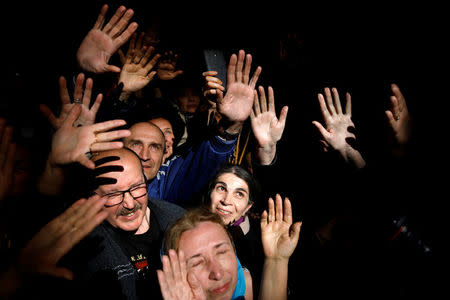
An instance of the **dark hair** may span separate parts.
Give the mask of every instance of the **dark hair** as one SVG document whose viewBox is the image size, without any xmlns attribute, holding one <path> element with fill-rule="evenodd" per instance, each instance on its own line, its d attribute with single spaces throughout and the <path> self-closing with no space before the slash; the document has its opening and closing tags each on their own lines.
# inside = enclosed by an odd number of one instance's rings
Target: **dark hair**
<svg viewBox="0 0 450 300">
<path fill-rule="evenodd" d="M 249 202 L 253 203 L 259 198 L 261 189 L 258 182 L 248 170 L 243 167 L 239 165 L 231 164 L 226 164 L 219 169 L 211 179 L 209 182 L 206 195 L 206 199 L 204 199 L 204 203 L 210 203 L 211 199 L 211 194 L 215 187 L 217 183 L 219 177 L 224 174 L 231 173 L 235 175 L 239 178 L 243 180 L 247 183 L 249 190 Z"/>
</svg>

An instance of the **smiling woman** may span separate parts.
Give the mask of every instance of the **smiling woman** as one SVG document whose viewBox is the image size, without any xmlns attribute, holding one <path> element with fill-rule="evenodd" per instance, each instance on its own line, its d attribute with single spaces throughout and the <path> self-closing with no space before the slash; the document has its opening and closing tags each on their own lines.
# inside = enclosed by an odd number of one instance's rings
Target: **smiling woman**
<svg viewBox="0 0 450 300">
<path fill-rule="evenodd" d="M 260 196 L 260 187 L 259 183 L 247 169 L 238 165 L 229 164 L 224 166 L 216 172 L 215 176 L 210 181 L 203 201 L 210 211 L 218 215 L 226 226 L 233 239 L 237 255 L 243 267 L 248 269 L 251 272 L 253 280 L 253 289 L 256 295 L 259 290 L 262 268 L 261 262 L 264 260 L 260 236 L 260 220 L 255 216 L 258 214 L 250 214 L 251 209 L 258 200 Z"/>
</svg>

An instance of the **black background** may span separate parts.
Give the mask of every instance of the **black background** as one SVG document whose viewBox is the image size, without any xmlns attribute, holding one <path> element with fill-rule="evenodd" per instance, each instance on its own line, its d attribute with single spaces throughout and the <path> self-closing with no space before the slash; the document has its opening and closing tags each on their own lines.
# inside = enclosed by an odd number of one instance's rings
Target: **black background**
<svg viewBox="0 0 450 300">
<path fill-rule="evenodd" d="M 284 104 L 289 106 L 288 120 L 284 136 L 279 146 L 280 161 L 285 175 L 277 179 L 280 186 L 280 194 L 291 198 L 298 219 L 327 215 L 336 207 L 364 203 L 374 205 L 374 213 L 366 218 L 375 227 L 376 213 L 383 212 L 388 216 L 399 211 L 408 214 L 436 245 L 440 245 L 441 234 L 439 227 L 445 216 L 443 208 L 447 198 L 447 117 L 448 85 L 447 80 L 446 23 L 443 9 L 430 2 L 413 4 L 376 2 L 363 4 L 288 2 L 222 2 L 218 3 L 174 2 L 155 3 L 148 1 L 110 1 L 109 16 L 121 4 L 135 10 L 134 20 L 143 28 L 155 18 L 161 18 L 161 39 L 168 48 L 180 53 L 180 66 L 191 73 L 201 72 L 201 49 L 208 47 L 222 48 L 228 55 L 242 49 L 253 55 L 254 66 L 260 65 L 263 69 L 259 84 L 274 86 L 278 112 Z M 103 2 L 82 0 L 54 2 L 17 1 L 4 4 L 2 24 L 2 56 L 7 78 L 3 80 L 2 108 L 11 119 L 19 120 L 31 126 L 39 121 L 37 104 L 58 102 L 58 76 L 71 74 L 76 50 L 82 39 L 93 25 Z M 317 133 L 310 121 L 321 119 L 317 103 L 317 93 L 322 92 L 324 87 L 337 87 L 341 95 L 348 91 L 352 94 L 353 116 L 361 149 L 369 164 L 377 164 L 384 141 L 384 112 L 388 107 L 390 91 L 389 85 L 395 82 L 401 87 L 415 122 L 415 147 L 404 171 L 399 169 L 399 175 L 379 173 L 372 175 L 369 189 L 363 188 L 331 171 L 324 160 L 317 143 Z M 293 69 L 285 69 L 278 59 L 279 40 L 288 32 L 296 32 L 302 42 L 298 53 L 298 65 Z"/>
</svg>

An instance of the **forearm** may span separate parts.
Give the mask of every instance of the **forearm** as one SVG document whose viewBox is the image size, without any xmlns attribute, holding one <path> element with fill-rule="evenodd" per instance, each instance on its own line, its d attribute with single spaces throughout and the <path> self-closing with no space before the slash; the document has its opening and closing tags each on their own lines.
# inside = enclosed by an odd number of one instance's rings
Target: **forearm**
<svg viewBox="0 0 450 300">
<path fill-rule="evenodd" d="M 262 147 L 258 145 L 255 147 L 254 154 L 254 158 L 256 162 L 263 166 L 266 166 L 272 164 L 276 155 L 276 142 L 275 144 Z"/>
<path fill-rule="evenodd" d="M 346 150 L 342 152 L 340 151 L 341 154 L 346 162 L 351 164 L 357 168 L 357 169 L 361 169 L 365 167 L 366 163 L 360 152 L 354 149 L 355 148 L 349 148 L 351 149 L 346 149 Z"/>
<path fill-rule="evenodd" d="M 275 299 L 280 300 L 287 299 L 287 290 L 288 268 L 289 259 L 272 259 L 266 258 L 264 262 L 263 271 L 261 281 L 261 286 L 259 296 L 259 300 L 271 299 Z"/>
<path fill-rule="evenodd" d="M 219 134 L 223 134 L 238 135 L 241 131 L 244 124 L 244 122 L 234 121 L 230 121 L 225 118 L 227 117 L 222 117 L 219 122 L 218 126 L 218 130 Z"/>
</svg>

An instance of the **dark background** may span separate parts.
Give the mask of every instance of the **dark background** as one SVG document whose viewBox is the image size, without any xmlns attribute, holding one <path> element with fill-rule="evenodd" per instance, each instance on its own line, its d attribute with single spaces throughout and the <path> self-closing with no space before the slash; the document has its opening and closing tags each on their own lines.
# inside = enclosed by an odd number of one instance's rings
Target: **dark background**
<svg viewBox="0 0 450 300">
<path fill-rule="evenodd" d="M 384 223 L 391 215 L 405 214 L 436 248 L 438 253 L 441 242 L 441 226 L 445 217 L 443 208 L 447 198 L 447 119 L 448 84 L 447 80 L 446 23 L 443 9 L 430 2 L 411 4 L 377 2 L 357 5 L 276 1 L 264 3 L 255 2 L 185 3 L 155 3 L 148 1 L 109 1 L 108 19 L 120 3 L 135 10 L 134 19 L 142 29 L 157 19 L 161 20 L 161 41 L 164 46 L 180 54 L 180 67 L 192 74 L 202 72 L 201 50 L 206 47 L 222 48 L 227 55 L 242 49 L 253 55 L 253 66 L 260 65 L 263 69 L 259 84 L 274 86 L 278 112 L 284 104 L 290 106 L 286 130 L 278 148 L 283 175 L 275 179 L 281 194 L 291 198 L 297 218 L 320 223 L 332 215 L 356 211 L 358 231 L 352 227 L 351 231 L 369 235 L 388 226 Z M 46 2 L 18 1 L 5 4 L 3 12 L 2 56 L 6 69 L 1 103 L 2 113 L 26 128 L 34 128 L 40 121 L 37 103 L 58 103 L 58 76 L 72 76 L 77 46 L 93 25 L 103 1 L 61 1 L 50 4 Z M 317 132 L 310 121 L 321 119 L 316 96 L 326 87 L 337 87 L 341 95 L 348 91 L 352 96 L 353 120 L 356 126 L 360 150 L 375 171 L 361 181 L 358 177 L 344 175 L 321 152 L 317 140 Z M 404 94 L 415 125 L 414 144 L 406 163 L 398 171 L 382 169 L 385 143 L 385 127 L 384 111 L 389 107 L 390 83 L 397 83 Z M 297 43 L 291 46 L 290 59 L 291 67 L 279 60 L 279 40 L 285 40 L 289 33 L 298 35 Z M 361 228 L 362 224 L 371 230 L 364 232 Z"/>
</svg>

